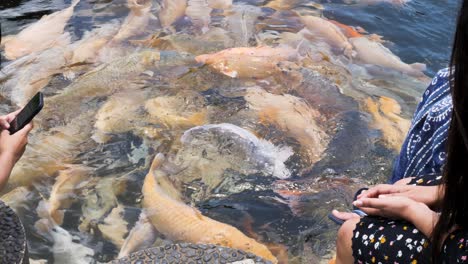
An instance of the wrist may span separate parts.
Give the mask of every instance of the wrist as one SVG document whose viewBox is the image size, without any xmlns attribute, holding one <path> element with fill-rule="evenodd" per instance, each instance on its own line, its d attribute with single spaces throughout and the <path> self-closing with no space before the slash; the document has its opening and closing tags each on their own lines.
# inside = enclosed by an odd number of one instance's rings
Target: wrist
<svg viewBox="0 0 468 264">
<path fill-rule="evenodd" d="M 408 207 L 406 220 L 410 222 L 420 231 L 425 235 L 429 237 L 434 227 L 438 220 L 438 214 L 434 211 L 429 208 L 426 204 L 419 202 L 414 202 Z"/>
<path fill-rule="evenodd" d="M 426 204 L 422 202 L 412 201 L 407 207 L 404 213 L 404 219 L 408 221 L 413 223 L 419 219 L 422 215 L 427 215 L 432 211 Z"/>
<path fill-rule="evenodd" d="M 0 160 L 3 166 L 9 166 L 13 167 L 16 162 L 16 159 L 14 155 L 10 153 L 6 152 L 4 152 L 0 154 Z"/>
</svg>

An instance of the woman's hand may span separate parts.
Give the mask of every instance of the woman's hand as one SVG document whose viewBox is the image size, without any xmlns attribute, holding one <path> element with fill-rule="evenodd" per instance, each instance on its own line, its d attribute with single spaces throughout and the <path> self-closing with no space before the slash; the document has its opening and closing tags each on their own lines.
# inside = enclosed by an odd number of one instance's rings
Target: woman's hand
<svg viewBox="0 0 468 264">
<path fill-rule="evenodd" d="M 25 125 L 24 128 L 12 135 L 11 136 L 9 131 L 5 129 L 2 130 L 0 134 L 0 155 L 5 161 L 5 159 L 14 163 L 15 163 L 20 159 L 24 152 L 28 141 L 28 135 L 30 131 L 31 131 L 33 127 L 32 123 Z"/>
<path fill-rule="evenodd" d="M 10 136 L 10 132 L 6 129 L 1 130 L 0 135 L 0 192 L 7 182 L 10 176 L 11 171 L 18 160 L 20 159 L 24 152 L 28 141 L 28 135 L 33 127 L 32 123 L 28 124 L 22 129 L 18 131 L 14 134 Z"/>
<path fill-rule="evenodd" d="M 358 207 L 363 211 L 370 215 L 375 215 L 393 219 L 403 219 L 414 224 L 418 230 L 419 230 L 427 236 L 429 237 L 439 216 L 426 205 L 420 202 L 415 201 L 407 197 L 399 196 L 392 196 L 380 195 L 379 198 L 363 198 L 356 201 L 353 204 Z"/>
<path fill-rule="evenodd" d="M 21 110 L 22 109 L 20 109 L 16 111 L 3 116 L 0 116 L 0 128 L 1 130 L 5 130 L 10 128 L 10 124 L 14 119 L 16 116 Z"/>
<path fill-rule="evenodd" d="M 377 198 L 382 195 L 390 197 L 405 197 L 424 204 L 432 208 L 437 206 L 440 201 L 439 186 L 424 186 L 402 185 L 397 185 L 381 184 L 376 186 L 375 186 L 359 195 L 357 199 L 370 198 Z"/>
<path fill-rule="evenodd" d="M 407 197 L 399 196 L 391 196 L 381 195 L 377 198 L 362 198 L 357 200 L 352 203 L 366 213 L 370 215 L 376 215 L 388 218 L 397 219 L 403 219 L 408 220 L 408 218 L 411 214 L 412 209 L 419 203 Z"/>
</svg>

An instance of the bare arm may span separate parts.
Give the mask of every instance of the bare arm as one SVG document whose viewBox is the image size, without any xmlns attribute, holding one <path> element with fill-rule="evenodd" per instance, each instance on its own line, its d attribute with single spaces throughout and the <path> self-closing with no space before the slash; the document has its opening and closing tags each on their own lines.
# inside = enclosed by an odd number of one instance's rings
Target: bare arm
<svg viewBox="0 0 468 264">
<path fill-rule="evenodd" d="M 2 154 L 4 155 L 0 154 L 0 190 L 2 190 L 6 184 L 13 168 L 15 163 L 14 159 L 10 156 L 12 155 Z"/>
<path fill-rule="evenodd" d="M 17 161 L 20 159 L 24 152 L 28 141 L 28 134 L 33 128 L 32 124 L 27 124 L 24 128 L 12 135 L 10 135 L 9 131 L 6 129 L 9 125 L 10 119 L 14 118 L 14 116 L 7 118 L 7 124 L 2 123 L 1 119 L 5 117 L 0 117 L 0 125 L 1 129 L 0 136 L 0 192 L 4 187 L 8 180 L 12 170 Z"/>
<path fill-rule="evenodd" d="M 416 228 L 429 238 L 437 222 L 439 217 L 437 213 L 430 209 L 425 203 L 417 202 L 407 197 L 399 196 L 394 196 L 380 195 L 379 198 L 361 198 L 353 203 L 369 215 L 377 215 L 389 218 L 398 219 L 403 219 L 408 221 L 415 225 Z"/>
<path fill-rule="evenodd" d="M 439 214 L 433 211 L 424 204 L 420 203 L 413 203 L 410 208 L 406 214 L 407 214 L 404 218 L 410 222 L 420 231 L 427 237 L 431 237 L 432 232 L 439 218 Z"/>
</svg>

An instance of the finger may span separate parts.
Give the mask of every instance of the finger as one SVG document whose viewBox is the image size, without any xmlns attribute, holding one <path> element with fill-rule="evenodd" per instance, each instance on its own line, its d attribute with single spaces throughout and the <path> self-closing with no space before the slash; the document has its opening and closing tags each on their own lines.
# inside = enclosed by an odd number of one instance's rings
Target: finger
<svg viewBox="0 0 468 264">
<path fill-rule="evenodd" d="M 382 184 L 374 187 L 373 187 L 365 192 L 361 193 L 358 197 L 358 199 L 365 198 L 375 198 L 379 196 L 377 195 L 391 193 L 396 188 L 392 185 L 384 184 Z"/>
<path fill-rule="evenodd" d="M 19 132 L 18 130 L 19 135 L 24 136 L 26 136 L 33 128 L 33 127 L 32 123 L 28 123 L 27 125 L 23 127 Z"/>
<path fill-rule="evenodd" d="M 10 132 L 7 130 L 3 130 L 0 132 L 0 136 L 4 137 L 5 136 L 10 136 Z"/>
<path fill-rule="evenodd" d="M 22 109 L 22 108 L 20 109 L 15 111 L 11 113 L 10 113 L 7 115 L 6 116 L 7 121 L 10 122 L 14 120 L 14 119 Z"/>
<path fill-rule="evenodd" d="M 340 212 L 336 210 L 334 210 L 333 209 L 332 214 L 339 219 L 346 221 L 353 218 L 359 218 L 360 216 L 355 213 L 347 212 Z"/>
<path fill-rule="evenodd" d="M 0 118 L 0 125 L 2 129 L 8 129 L 10 126 L 9 122 L 5 119 L 7 118 Z"/>
<path fill-rule="evenodd" d="M 387 199 L 371 198 L 363 198 L 353 202 L 353 205 L 360 208 L 373 208 L 378 209 L 382 208 L 386 205 L 388 204 Z"/>
</svg>

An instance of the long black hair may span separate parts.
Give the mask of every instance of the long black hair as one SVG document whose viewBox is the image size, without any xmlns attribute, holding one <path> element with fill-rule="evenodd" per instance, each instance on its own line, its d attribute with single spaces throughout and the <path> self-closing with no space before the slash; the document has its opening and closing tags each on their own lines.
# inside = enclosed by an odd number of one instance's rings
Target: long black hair
<svg viewBox="0 0 468 264">
<path fill-rule="evenodd" d="M 444 195 L 442 200 L 440 217 L 432 233 L 433 249 L 433 257 L 434 263 L 440 263 L 440 254 L 444 236 L 454 228 L 460 228 L 468 231 L 468 169 L 468 103 L 468 0 L 462 0 L 454 39 L 453 48 L 450 64 L 450 70 L 451 74 L 450 79 L 453 108 L 451 123 L 448 136 L 447 153 L 447 158 L 444 170 L 442 183 L 440 191 Z"/>
</svg>

